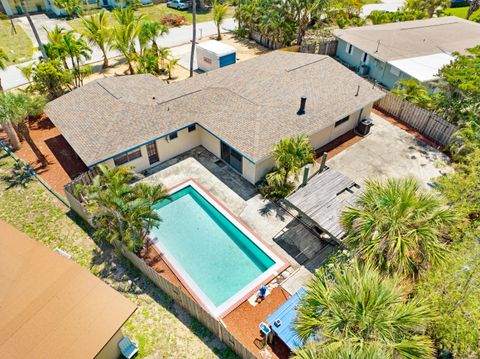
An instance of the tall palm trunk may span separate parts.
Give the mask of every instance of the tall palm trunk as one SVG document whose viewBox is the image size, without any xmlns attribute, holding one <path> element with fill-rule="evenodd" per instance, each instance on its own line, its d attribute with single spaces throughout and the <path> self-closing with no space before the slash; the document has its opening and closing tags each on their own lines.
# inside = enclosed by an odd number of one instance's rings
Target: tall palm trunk
<svg viewBox="0 0 480 359">
<path fill-rule="evenodd" d="M 193 68 L 195 52 L 196 40 L 196 0 L 192 0 L 192 25 L 193 29 L 192 38 L 191 52 L 190 59 L 190 72 L 189 76 L 193 78 Z"/>
<path fill-rule="evenodd" d="M 473 0 L 468 10 L 468 11 L 466 19 L 468 20 L 474 12 L 476 12 L 479 8 L 480 10 L 480 0 Z"/>
<path fill-rule="evenodd" d="M 25 139 L 25 140 L 29 145 L 36 156 L 38 161 L 43 165 L 41 166 L 47 166 L 48 162 L 46 158 L 42 153 L 35 143 L 31 137 L 30 132 L 27 125 L 23 122 L 18 122 L 17 127 L 18 131 L 22 134 Z"/>
<path fill-rule="evenodd" d="M 38 45 L 40 52 L 41 50 L 42 55 L 45 59 L 49 59 L 46 53 L 36 28 L 31 18 L 26 5 L 25 4 L 25 0 L 20 0 L 21 7 L 22 7 L 25 14 L 29 23 L 33 33 Z"/>
<path fill-rule="evenodd" d="M 100 47 L 102 52 L 103 58 L 103 63 L 102 68 L 104 69 L 108 67 L 109 66 L 108 55 L 107 57 L 107 52 L 104 46 L 102 47 Z"/>
<path fill-rule="evenodd" d="M 2 82 L 1 81 L 1 77 L 0 79 L 0 92 L 3 92 Z"/>
<path fill-rule="evenodd" d="M 9 139 L 12 148 L 15 152 L 21 148 L 21 143 L 16 131 L 15 130 L 13 125 L 9 122 L 6 122 L 1 124 L 2 127 L 5 131 Z"/>
</svg>

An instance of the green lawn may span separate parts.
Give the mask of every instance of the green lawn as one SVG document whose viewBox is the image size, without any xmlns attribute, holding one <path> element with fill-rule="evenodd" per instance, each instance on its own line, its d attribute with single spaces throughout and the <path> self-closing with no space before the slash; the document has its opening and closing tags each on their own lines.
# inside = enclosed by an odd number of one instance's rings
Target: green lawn
<svg viewBox="0 0 480 359">
<path fill-rule="evenodd" d="M 6 51 L 9 57 L 9 60 L 6 65 L 10 65 L 16 63 L 21 63 L 32 59 L 33 49 L 34 45 L 26 33 L 21 26 L 17 25 L 15 27 L 17 32 L 15 35 L 12 31 L 12 28 L 9 20 L 0 20 L 0 47 Z"/>
<path fill-rule="evenodd" d="M 466 18 L 467 16 L 469 7 L 460 7 L 456 8 L 450 8 L 446 10 L 446 13 L 449 15 L 456 16 L 462 18 Z M 472 14 L 472 15 L 470 19 L 474 19 L 479 16 L 480 16 L 480 10 L 479 10 Z"/>
<path fill-rule="evenodd" d="M 166 15 L 171 13 L 185 16 L 186 20 L 186 24 L 192 23 L 192 16 L 191 11 L 182 11 L 165 7 L 167 4 L 156 4 L 158 5 L 139 7 L 136 11 L 137 14 L 145 14 L 150 19 L 155 21 L 160 22 L 162 18 Z M 209 21 L 213 19 L 213 15 L 211 11 L 204 13 L 197 13 L 197 22 L 202 22 Z M 81 31 L 83 27 L 81 19 L 74 19 L 66 22 L 78 32 L 82 32 Z M 233 16 L 234 11 L 234 7 L 229 7 L 229 15 Z M 113 20 L 111 16 L 109 18 Z"/>
<path fill-rule="evenodd" d="M 58 247 L 73 255 L 73 260 L 90 271 L 137 305 L 137 312 L 125 323 L 124 332 L 140 345 L 140 358 L 150 357 L 173 358 L 235 358 L 233 352 L 226 348 L 208 330 L 195 320 L 155 286 L 125 259 L 117 256 L 109 245 L 95 243 L 92 239 L 88 228 L 77 217 L 67 215 L 61 204 L 34 179 L 25 186 L 18 185 L 8 188 L 13 160 L 2 151 L 0 155 L 0 219 L 13 225 L 33 238 L 53 249 Z"/>
<path fill-rule="evenodd" d="M 361 3 L 365 5 L 366 4 L 378 4 L 383 3 L 379 0 L 361 0 Z"/>
</svg>

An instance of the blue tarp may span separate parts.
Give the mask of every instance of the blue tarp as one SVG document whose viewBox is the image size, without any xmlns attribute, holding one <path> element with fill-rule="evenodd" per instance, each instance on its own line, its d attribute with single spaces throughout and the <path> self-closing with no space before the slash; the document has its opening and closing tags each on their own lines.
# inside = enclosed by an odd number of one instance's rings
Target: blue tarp
<svg viewBox="0 0 480 359">
<path fill-rule="evenodd" d="M 296 308 L 305 293 L 305 289 L 301 288 L 279 308 L 267 318 L 267 322 L 279 338 L 292 350 L 303 345 L 303 341 L 298 337 L 294 329 L 294 325 L 293 323 L 296 317 Z M 275 321 L 280 320 L 280 326 L 275 325 Z"/>
</svg>

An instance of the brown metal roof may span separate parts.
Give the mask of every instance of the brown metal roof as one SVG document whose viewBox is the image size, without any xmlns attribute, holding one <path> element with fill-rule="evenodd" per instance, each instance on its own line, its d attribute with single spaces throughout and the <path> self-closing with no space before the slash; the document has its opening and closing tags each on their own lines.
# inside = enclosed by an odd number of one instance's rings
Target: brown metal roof
<svg viewBox="0 0 480 359">
<path fill-rule="evenodd" d="M 0 221 L 0 292 L 0 356 L 6 358 L 61 358 L 78 359 L 93 358 L 120 328 L 135 310 L 135 305 L 83 268 L 32 239 L 8 224 Z"/>
<path fill-rule="evenodd" d="M 96 80 L 49 103 L 46 112 L 55 125 L 85 163 L 90 166 L 130 149 L 165 135 L 193 123 L 198 123 L 253 161 L 261 160 L 268 156 L 272 146 L 283 137 L 315 133 L 384 96 L 383 92 L 327 56 L 279 51 L 275 51 L 255 58 L 168 85 L 151 75 L 138 75 Z M 306 115 L 297 116 L 301 96 L 307 96 Z"/>
<path fill-rule="evenodd" d="M 389 61 L 435 54 L 444 52 L 450 54 L 454 52 L 465 53 L 466 49 L 474 47 L 480 44 L 480 24 L 453 16 L 410 21 L 335 30 L 334 35 L 382 61 Z"/>
</svg>

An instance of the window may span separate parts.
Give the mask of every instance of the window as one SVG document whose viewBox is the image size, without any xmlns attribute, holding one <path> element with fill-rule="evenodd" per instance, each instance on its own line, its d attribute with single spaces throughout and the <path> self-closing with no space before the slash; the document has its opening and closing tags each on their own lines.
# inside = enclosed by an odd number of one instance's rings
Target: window
<svg viewBox="0 0 480 359">
<path fill-rule="evenodd" d="M 136 159 L 142 157 L 141 151 L 142 150 L 138 149 L 137 150 L 125 153 L 118 156 L 114 158 L 114 165 L 119 166 Z"/>
<path fill-rule="evenodd" d="M 366 53 L 364 53 L 362 57 L 362 61 L 363 63 L 367 63 L 368 61 L 368 54 Z"/>
<path fill-rule="evenodd" d="M 176 139 L 178 136 L 178 132 L 176 131 L 172 133 L 168 136 L 168 138 L 170 141 Z"/>
<path fill-rule="evenodd" d="M 349 116 L 348 116 L 344 118 L 343 117 L 340 121 L 339 119 L 335 124 L 335 127 L 337 127 L 346 122 L 349 120 Z"/>
<path fill-rule="evenodd" d="M 398 77 L 400 74 L 400 69 L 399 71 L 396 67 L 390 66 L 390 72 L 394 75 Z"/>
<path fill-rule="evenodd" d="M 197 125 L 193 124 L 189 126 L 188 127 L 188 132 L 192 132 L 196 130 L 196 126 Z"/>
<path fill-rule="evenodd" d="M 353 46 L 351 44 L 347 44 L 346 50 L 347 54 L 352 54 L 353 50 Z"/>
</svg>

